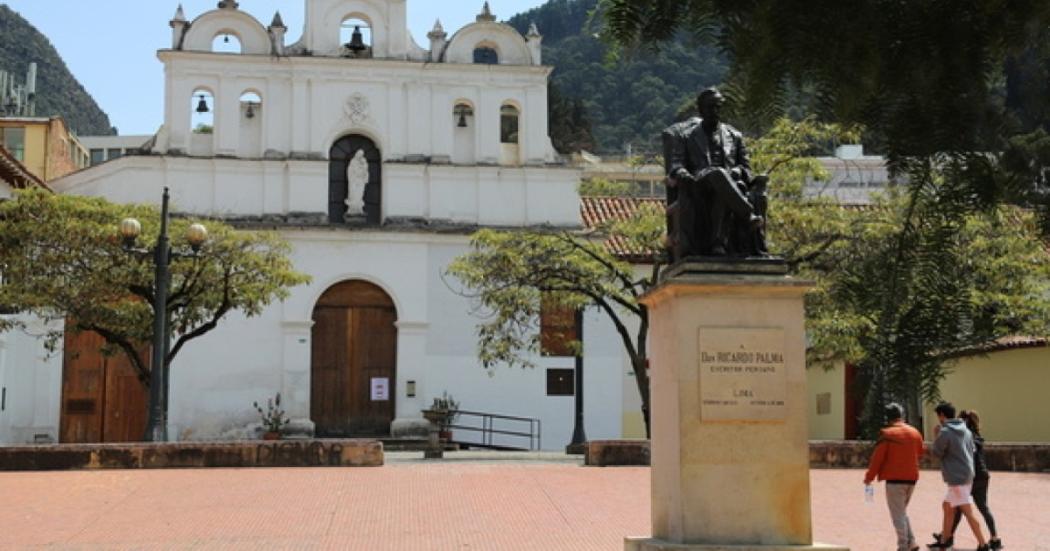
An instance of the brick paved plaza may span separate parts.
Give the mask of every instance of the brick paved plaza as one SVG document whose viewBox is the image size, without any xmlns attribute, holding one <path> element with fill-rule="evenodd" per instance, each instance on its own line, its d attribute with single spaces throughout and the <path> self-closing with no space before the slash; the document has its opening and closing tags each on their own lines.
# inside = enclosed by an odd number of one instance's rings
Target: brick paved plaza
<svg viewBox="0 0 1050 551">
<path fill-rule="evenodd" d="M 0 473 L 0 549 L 334 549 L 377 550 L 621 550 L 623 536 L 649 534 L 649 470 L 645 468 L 582 468 L 574 461 L 552 457 L 519 461 L 486 461 L 470 458 L 428 464 L 409 459 L 419 454 L 389 454 L 388 466 L 380 468 L 334 469 L 126 471 L 50 473 Z M 864 505 L 860 471 L 813 471 L 815 532 L 818 540 L 850 545 L 854 551 L 892 550 L 893 538 L 881 494 L 875 506 Z M 1019 550 L 1050 550 L 1050 475 L 994 473 L 989 497 L 1008 548 Z M 910 511 L 924 543 L 937 525 L 942 488 L 937 472 L 926 472 Z M 975 549 L 973 541 L 965 531 L 958 549 Z"/>
</svg>

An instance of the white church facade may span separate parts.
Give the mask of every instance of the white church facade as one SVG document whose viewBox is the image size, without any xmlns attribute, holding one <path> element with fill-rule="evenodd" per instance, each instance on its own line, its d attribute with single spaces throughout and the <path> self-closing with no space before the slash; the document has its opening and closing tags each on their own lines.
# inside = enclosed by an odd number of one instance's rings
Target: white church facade
<svg viewBox="0 0 1050 551">
<path fill-rule="evenodd" d="M 170 188 L 175 211 L 224 219 L 245 228 L 276 230 L 292 244 L 295 269 L 312 276 L 312 283 L 292 289 L 292 296 L 252 319 L 230 315 L 217 330 L 189 344 L 175 360 L 171 375 L 169 436 L 182 441 L 252 437 L 248 428 L 258 418 L 251 404 L 280 392 L 295 426 L 322 436 L 374 436 L 419 434 L 424 407 L 447 391 L 467 410 L 538 419 L 542 424 L 542 449 L 560 449 L 571 440 L 573 397 L 548 395 L 549 369 L 572 369 L 573 357 L 537 357 L 538 369 L 482 369 L 477 358 L 475 305 L 444 275 L 450 261 L 469 250 L 469 235 L 478 228 L 580 228 L 579 171 L 562 162 L 548 137 L 547 83 L 552 69 L 541 64 L 541 36 L 535 27 L 526 36 L 495 20 L 486 4 L 476 21 L 450 36 L 437 24 L 422 48 L 407 30 L 407 0 L 306 0 L 304 31 L 298 42 L 289 43 L 279 14 L 266 27 L 232 0 L 223 0 L 217 8 L 189 21 L 180 7 L 171 23 L 172 46 L 159 52 L 166 81 L 164 123 L 144 154 L 121 157 L 57 180 L 50 186 L 59 193 L 104 197 L 114 202 L 158 203 L 163 188 Z M 594 311 L 585 318 L 587 432 L 591 438 L 620 438 L 638 415 L 635 385 L 614 328 Z M 61 441 L 59 421 L 71 404 L 54 360 L 37 363 L 38 383 L 7 391 L 8 406 L 27 410 L 21 426 L 0 426 L 0 443 L 22 443 L 49 433 Z M 213 51 L 226 41 L 239 45 L 239 51 Z"/>
</svg>

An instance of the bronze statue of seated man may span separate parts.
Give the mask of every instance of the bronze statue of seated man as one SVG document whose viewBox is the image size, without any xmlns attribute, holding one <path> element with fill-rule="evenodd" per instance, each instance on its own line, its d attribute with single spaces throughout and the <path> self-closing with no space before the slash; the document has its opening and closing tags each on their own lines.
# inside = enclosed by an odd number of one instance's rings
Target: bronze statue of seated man
<svg viewBox="0 0 1050 551">
<path fill-rule="evenodd" d="M 698 96 L 698 110 L 702 116 L 671 126 L 664 133 L 665 158 L 668 172 L 669 204 L 673 203 L 673 228 L 669 227 L 673 256 L 676 261 L 695 256 L 714 257 L 736 256 L 741 257 L 768 256 L 765 243 L 766 189 L 768 177 L 752 175 L 747 151 L 741 132 L 721 121 L 720 112 L 725 99 L 717 89 L 708 88 Z"/>
</svg>

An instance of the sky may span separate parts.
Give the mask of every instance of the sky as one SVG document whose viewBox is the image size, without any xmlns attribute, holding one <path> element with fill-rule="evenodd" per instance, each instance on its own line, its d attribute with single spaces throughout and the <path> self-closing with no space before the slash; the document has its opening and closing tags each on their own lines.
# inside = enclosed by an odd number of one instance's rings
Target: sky
<svg viewBox="0 0 1050 551">
<path fill-rule="evenodd" d="M 8 6 L 19 13 L 49 38 L 74 75 L 108 115 L 122 135 L 154 134 L 163 122 L 163 68 L 156 56 L 156 50 L 171 47 L 171 30 L 168 24 L 180 0 L 5 0 Z M 408 0 L 409 29 L 418 44 L 427 48 L 426 34 L 433 26 L 438 17 L 449 35 L 472 21 L 480 11 L 483 0 Z M 277 9 L 289 29 L 286 44 L 295 43 L 302 36 L 305 0 L 240 0 L 240 8 L 268 25 Z M 543 4 L 545 0 L 490 0 L 491 10 L 501 21 Z M 181 0 L 189 20 L 216 7 L 217 0 Z"/>
</svg>

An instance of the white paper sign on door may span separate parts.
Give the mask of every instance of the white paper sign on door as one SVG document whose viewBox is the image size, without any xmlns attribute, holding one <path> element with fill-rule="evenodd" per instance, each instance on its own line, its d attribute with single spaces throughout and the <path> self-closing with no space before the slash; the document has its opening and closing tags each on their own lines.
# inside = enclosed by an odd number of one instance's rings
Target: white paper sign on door
<svg viewBox="0 0 1050 551">
<path fill-rule="evenodd" d="M 371 378 L 371 401 L 389 401 L 390 391 L 390 378 Z"/>
</svg>

